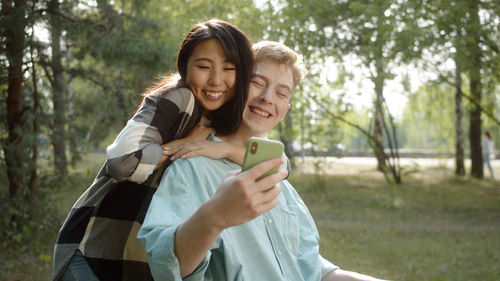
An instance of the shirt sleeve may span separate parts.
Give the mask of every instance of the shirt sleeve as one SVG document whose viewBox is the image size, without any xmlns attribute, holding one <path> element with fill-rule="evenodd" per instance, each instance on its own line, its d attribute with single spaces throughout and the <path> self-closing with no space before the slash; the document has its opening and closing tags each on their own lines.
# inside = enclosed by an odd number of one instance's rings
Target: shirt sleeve
<svg viewBox="0 0 500 281">
<path fill-rule="evenodd" d="M 153 173 L 154 169 L 161 159 L 161 144 L 166 143 L 178 137 L 182 132 L 186 131 L 188 123 L 193 123 L 192 119 L 195 108 L 195 100 L 193 95 L 189 89 L 185 88 L 179 88 L 171 90 L 159 94 L 146 97 L 136 114 L 130 119 L 118 135 L 113 143 L 107 147 L 107 156 L 106 169 L 109 174 L 118 181 L 127 180 L 140 183 L 143 182 Z"/>
<path fill-rule="evenodd" d="M 333 264 L 329 261 L 324 258 L 320 255 L 321 267 L 321 277 L 322 279 L 325 275 L 334 270 L 339 269 L 339 267 Z"/>
<path fill-rule="evenodd" d="M 197 189 L 197 185 L 186 175 L 194 175 L 193 167 L 187 160 L 179 159 L 170 166 L 165 173 L 152 200 L 143 224 L 138 233 L 137 237 L 145 249 L 152 274 L 155 280 L 188 280 L 193 281 L 200 280 L 204 280 L 205 273 L 208 267 L 210 258 L 210 252 L 208 252 L 202 262 L 195 271 L 184 279 L 181 278 L 179 263 L 174 251 L 174 245 L 175 233 L 178 227 L 197 210 L 206 199 Z"/>
</svg>

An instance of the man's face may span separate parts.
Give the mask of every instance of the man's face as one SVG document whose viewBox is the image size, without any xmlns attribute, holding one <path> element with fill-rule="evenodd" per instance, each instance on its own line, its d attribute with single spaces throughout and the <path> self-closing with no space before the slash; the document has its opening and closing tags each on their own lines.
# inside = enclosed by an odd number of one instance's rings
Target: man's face
<svg viewBox="0 0 500 281">
<path fill-rule="evenodd" d="M 294 86 L 293 74 L 292 69 L 284 64 L 280 64 L 270 61 L 265 61 L 256 64 L 256 69 L 250 83 L 247 103 L 243 115 L 243 121 L 242 125 L 255 136 L 263 136 L 277 125 L 285 116 L 289 108 L 289 101 L 291 97 Z"/>
</svg>

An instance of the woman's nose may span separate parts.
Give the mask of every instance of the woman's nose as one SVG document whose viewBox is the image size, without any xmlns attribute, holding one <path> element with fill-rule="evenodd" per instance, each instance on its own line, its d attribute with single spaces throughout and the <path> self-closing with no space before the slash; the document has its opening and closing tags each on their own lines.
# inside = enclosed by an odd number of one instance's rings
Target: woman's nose
<svg viewBox="0 0 500 281">
<path fill-rule="evenodd" d="M 222 76 L 221 71 L 217 69 L 213 69 L 210 74 L 209 80 L 209 84 L 214 85 L 218 85 L 220 84 L 222 80 Z"/>
</svg>

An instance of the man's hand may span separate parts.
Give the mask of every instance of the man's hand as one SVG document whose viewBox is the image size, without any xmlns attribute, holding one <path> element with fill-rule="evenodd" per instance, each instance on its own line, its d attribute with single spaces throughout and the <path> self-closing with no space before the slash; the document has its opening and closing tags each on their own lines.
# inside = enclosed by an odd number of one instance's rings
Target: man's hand
<svg viewBox="0 0 500 281">
<path fill-rule="evenodd" d="M 175 237 L 175 253 L 179 261 L 181 276 L 184 277 L 192 273 L 200 263 L 205 255 L 222 231 L 229 227 L 245 223 L 276 206 L 281 189 L 279 182 L 285 178 L 288 172 L 283 170 L 268 176 L 256 182 L 258 178 L 270 169 L 280 166 L 284 160 L 280 158 L 275 158 L 261 163 L 244 172 L 236 171 L 229 172 L 219 186 L 215 194 L 178 228 Z"/>
<path fill-rule="evenodd" d="M 276 206 L 281 189 L 280 181 L 287 177 L 288 171 L 282 170 L 276 173 L 270 175 L 256 182 L 256 179 L 268 171 L 279 166 L 284 162 L 280 157 L 263 162 L 244 172 L 234 171 L 228 173 L 224 179 L 216 192 L 207 203 L 212 208 L 214 224 L 220 228 L 223 229 L 245 223 L 266 212 Z"/>
</svg>

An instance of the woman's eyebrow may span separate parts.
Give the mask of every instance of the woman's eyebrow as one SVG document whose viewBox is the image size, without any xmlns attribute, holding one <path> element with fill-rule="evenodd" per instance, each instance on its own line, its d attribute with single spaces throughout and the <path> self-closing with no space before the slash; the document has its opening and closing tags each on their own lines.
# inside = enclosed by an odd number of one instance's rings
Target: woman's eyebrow
<svg viewBox="0 0 500 281">
<path fill-rule="evenodd" d="M 204 57 L 199 57 L 201 58 L 197 58 L 193 61 L 197 62 L 200 61 L 205 61 L 212 62 L 212 60 L 208 58 Z"/>
<path fill-rule="evenodd" d="M 202 61 L 213 62 L 213 60 L 209 58 L 205 57 L 201 57 L 194 59 L 195 62 Z M 234 64 L 233 62 L 228 59 L 226 59 L 222 62 L 225 63 L 230 63 Z"/>
</svg>

